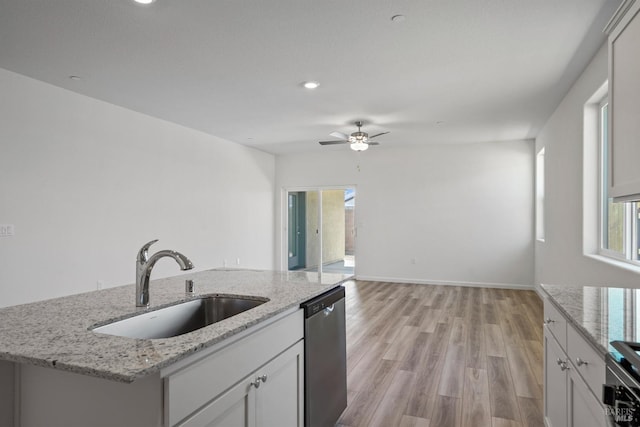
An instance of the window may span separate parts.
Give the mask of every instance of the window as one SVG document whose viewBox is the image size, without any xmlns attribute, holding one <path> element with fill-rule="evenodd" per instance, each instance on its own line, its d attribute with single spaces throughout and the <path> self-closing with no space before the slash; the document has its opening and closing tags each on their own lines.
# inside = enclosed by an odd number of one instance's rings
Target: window
<svg viewBox="0 0 640 427">
<path fill-rule="evenodd" d="M 544 160 L 545 150 L 543 147 L 538 153 L 536 157 L 536 239 L 540 241 L 544 241 L 544 168 Z"/>
<path fill-rule="evenodd" d="M 609 177 L 608 168 L 608 103 L 606 97 L 599 106 L 599 118 L 600 130 L 599 134 L 600 146 L 600 190 L 601 212 L 600 252 L 605 255 L 629 261 L 638 262 L 639 258 L 638 235 L 639 223 L 638 202 L 627 202 L 623 203 L 615 202 L 608 195 L 608 181 Z"/>
</svg>

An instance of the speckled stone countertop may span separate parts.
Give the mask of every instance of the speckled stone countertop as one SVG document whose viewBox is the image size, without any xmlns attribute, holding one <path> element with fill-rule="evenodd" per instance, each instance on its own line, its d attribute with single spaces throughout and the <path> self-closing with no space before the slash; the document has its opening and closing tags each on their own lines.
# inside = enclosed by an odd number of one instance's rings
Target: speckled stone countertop
<svg viewBox="0 0 640 427">
<path fill-rule="evenodd" d="M 349 276 L 336 274 L 297 272 L 284 272 L 222 269 L 205 271 L 150 281 L 150 310 L 186 300 L 184 283 L 186 279 L 194 280 L 196 295 L 215 294 L 256 296 L 269 298 L 268 302 L 232 317 L 192 332 L 172 338 L 160 339 L 135 339 L 96 333 L 89 328 L 131 316 L 147 309 L 135 307 L 135 284 L 0 309 L 0 360 L 43 366 L 123 382 L 130 382 L 147 375 L 155 373 L 197 351 L 215 344 L 258 323 L 294 307 L 348 280 Z"/>
<path fill-rule="evenodd" d="M 633 289 L 608 287 L 541 285 L 543 289 L 557 308 L 561 311 L 584 337 L 603 355 L 614 350 L 609 343 L 616 340 L 640 342 L 640 289 Z"/>
</svg>

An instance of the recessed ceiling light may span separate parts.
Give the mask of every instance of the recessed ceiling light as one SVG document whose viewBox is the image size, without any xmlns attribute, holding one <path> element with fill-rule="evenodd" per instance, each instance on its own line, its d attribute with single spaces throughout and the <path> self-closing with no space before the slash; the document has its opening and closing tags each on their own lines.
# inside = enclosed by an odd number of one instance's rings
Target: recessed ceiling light
<svg viewBox="0 0 640 427">
<path fill-rule="evenodd" d="M 391 17 L 391 21 L 396 23 L 404 21 L 407 18 L 403 15 L 399 14 Z"/>
<path fill-rule="evenodd" d="M 155 0 L 134 0 L 134 2 L 141 4 L 147 5 L 155 2 Z"/>
<path fill-rule="evenodd" d="M 320 85 L 320 83 L 315 81 L 308 81 L 303 83 L 303 87 L 304 87 L 308 89 L 315 89 L 319 87 Z"/>
<path fill-rule="evenodd" d="M 69 78 L 70 80 L 77 81 L 81 80 L 81 77 L 76 75 L 70 75 Z"/>
</svg>

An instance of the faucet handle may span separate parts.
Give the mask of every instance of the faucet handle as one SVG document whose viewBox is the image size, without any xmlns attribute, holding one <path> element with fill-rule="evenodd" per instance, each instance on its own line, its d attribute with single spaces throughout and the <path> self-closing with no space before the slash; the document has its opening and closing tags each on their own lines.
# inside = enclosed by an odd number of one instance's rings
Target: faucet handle
<svg viewBox="0 0 640 427">
<path fill-rule="evenodd" d="M 139 251 L 137 257 L 137 261 L 141 263 L 147 262 L 149 258 L 148 255 L 148 250 L 150 246 L 158 241 L 158 239 L 156 239 L 149 242 L 142 246 L 142 247 Z"/>
</svg>

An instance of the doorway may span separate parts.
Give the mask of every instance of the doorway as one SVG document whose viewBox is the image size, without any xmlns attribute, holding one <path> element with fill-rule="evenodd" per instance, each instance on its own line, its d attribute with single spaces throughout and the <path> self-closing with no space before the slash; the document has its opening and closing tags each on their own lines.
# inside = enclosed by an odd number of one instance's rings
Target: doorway
<svg viewBox="0 0 640 427">
<path fill-rule="evenodd" d="M 288 198 L 288 270 L 295 270 L 304 268 L 306 265 L 306 192 L 289 192 Z"/>
<path fill-rule="evenodd" d="M 305 271 L 347 274 L 355 274 L 355 196 L 356 192 L 354 187 L 343 187 L 326 189 L 310 189 L 303 191 L 287 191 L 287 246 L 286 250 L 288 270 L 301 270 Z"/>
</svg>

